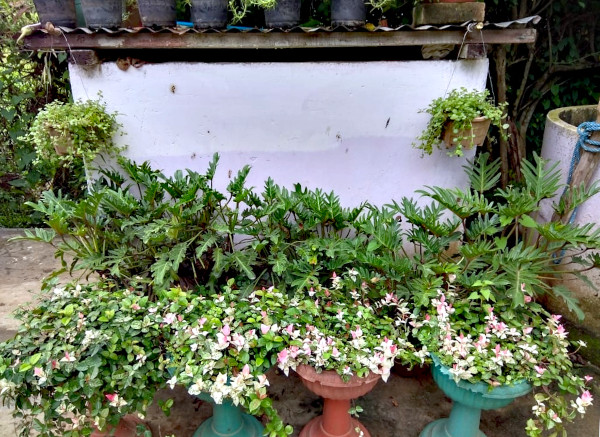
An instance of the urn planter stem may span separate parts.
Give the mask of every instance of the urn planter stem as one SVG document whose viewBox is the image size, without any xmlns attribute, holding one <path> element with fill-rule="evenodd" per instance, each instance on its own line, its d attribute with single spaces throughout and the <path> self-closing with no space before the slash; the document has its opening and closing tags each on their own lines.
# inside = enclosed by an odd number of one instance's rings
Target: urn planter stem
<svg viewBox="0 0 600 437">
<path fill-rule="evenodd" d="M 242 412 L 240 408 L 236 406 L 230 401 L 224 401 L 220 404 L 216 404 L 208 395 L 201 395 L 200 398 L 211 402 L 213 409 L 213 416 L 203 422 L 193 435 L 193 437 L 260 437 L 263 433 L 263 427 L 255 417 Z"/>
</svg>

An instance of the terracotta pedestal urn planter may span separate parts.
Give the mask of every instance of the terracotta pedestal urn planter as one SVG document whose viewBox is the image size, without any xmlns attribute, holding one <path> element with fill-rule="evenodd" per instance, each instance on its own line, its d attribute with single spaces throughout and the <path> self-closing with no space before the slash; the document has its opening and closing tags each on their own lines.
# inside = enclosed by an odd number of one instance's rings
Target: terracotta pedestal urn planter
<svg viewBox="0 0 600 437">
<path fill-rule="evenodd" d="M 418 437 L 485 437 L 484 433 L 479 430 L 481 411 L 500 408 L 506 406 L 518 397 L 525 395 L 531 391 L 531 386 L 527 381 L 508 386 L 500 386 L 490 390 L 488 384 L 481 382 L 475 384 L 464 381 L 455 382 L 447 368 L 439 362 L 437 358 L 433 357 L 432 371 L 435 382 L 446 395 L 453 400 L 453 404 L 450 417 L 437 420 L 427 425 Z"/>
<path fill-rule="evenodd" d="M 351 406 L 351 400 L 362 396 L 371 391 L 380 379 L 380 375 L 370 373 L 366 378 L 352 377 L 348 382 L 344 382 L 340 376 L 334 371 L 324 371 L 318 374 L 312 366 L 300 365 L 296 370 L 304 385 L 314 393 L 324 398 L 323 414 L 311 420 L 300 432 L 300 437 L 354 437 L 359 435 L 357 428 L 362 432 L 364 437 L 370 437 L 369 431 L 357 420 L 352 418 L 348 412 Z"/>
</svg>

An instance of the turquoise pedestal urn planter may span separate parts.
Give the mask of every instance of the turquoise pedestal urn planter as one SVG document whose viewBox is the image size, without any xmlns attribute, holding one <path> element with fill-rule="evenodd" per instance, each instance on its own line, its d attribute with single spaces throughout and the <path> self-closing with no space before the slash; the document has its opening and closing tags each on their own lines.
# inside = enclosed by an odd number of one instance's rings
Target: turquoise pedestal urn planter
<svg viewBox="0 0 600 437">
<path fill-rule="evenodd" d="M 213 408 L 213 416 L 203 422 L 193 435 L 193 437 L 259 437 L 263 435 L 264 426 L 253 416 L 242 412 L 240 408 L 232 404 L 232 401 L 224 401 L 220 404 L 216 404 L 209 395 L 203 393 L 198 396 L 200 399 L 211 403 Z"/>
<path fill-rule="evenodd" d="M 473 384 L 466 381 L 455 382 L 449 372 L 447 367 L 443 366 L 436 357 L 432 357 L 434 362 L 432 368 L 434 380 L 440 388 L 454 403 L 449 418 L 440 419 L 428 424 L 421 433 L 419 437 L 486 437 L 479 429 L 481 410 L 497 409 L 510 404 L 513 400 L 530 392 L 532 387 L 529 383 L 523 382 L 508 386 L 500 386 L 491 390 L 488 384 L 481 382 Z"/>
</svg>

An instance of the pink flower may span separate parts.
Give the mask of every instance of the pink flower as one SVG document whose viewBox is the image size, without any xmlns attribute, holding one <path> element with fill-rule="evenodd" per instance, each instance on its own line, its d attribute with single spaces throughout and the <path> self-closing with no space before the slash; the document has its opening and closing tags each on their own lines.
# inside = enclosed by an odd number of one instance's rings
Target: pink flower
<svg viewBox="0 0 600 437">
<path fill-rule="evenodd" d="M 534 327 L 527 327 L 523 328 L 523 333 L 526 335 L 530 334 L 532 332 L 533 328 Z"/>
<path fill-rule="evenodd" d="M 288 358 L 288 353 L 287 349 L 283 349 L 277 354 L 278 358 L 278 362 L 283 364 L 287 362 Z"/>
<path fill-rule="evenodd" d="M 115 394 L 105 394 L 106 399 L 110 402 L 113 402 L 118 399 L 118 394 L 114 393 Z"/>
<path fill-rule="evenodd" d="M 201 328 L 206 322 L 208 320 L 204 317 L 202 317 L 202 318 L 198 320 L 198 323 Z"/>
<path fill-rule="evenodd" d="M 131 309 L 134 310 L 139 310 L 142 308 L 136 303 L 135 303 L 131 305 Z"/>
<path fill-rule="evenodd" d="M 231 331 L 229 325 L 224 325 L 221 330 L 221 333 L 226 336 L 229 336 Z"/>
<path fill-rule="evenodd" d="M 287 333 L 291 335 L 293 332 L 293 325 L 291 324 L 286 327 L 286 329 Z"/>
<path fill-rule="evenodd" d="M 587 406 L 588 406 L 592 404 L 593 398 L 589 390 L 585 390 L 580 397 L 581 401 L 582 401 L 582 405 Z"/>
<path fill-rule="evenodd" d="M 535 370 L 540 376 L 544 374 L 546 370 L 545 368 L 537 365 L 535 365 L 534 368 Z"/>
<path fill-rule="evenodd" d="M 164 323 L 169 325 L 176 321 L 176 315 L 173 313 L 169 313 L 164 317 L 163 321 Z"/>
<path fill-rule="evenodd" d="M 250 368 L 248 364 L 245 364 L 242 370 L 242 375 L 247 376 L 250 374 Z"/>
<path fill-rule="evenodd" d="M 75 357 L 70 355 L 66 350 L 63 358 L 59 361 L 66 362 L 72 362 L 76 360 L 76 358 Z"/>
<path fill-rule="evenodd" d="M 589 375 L 585 375 L 584 378 L 584 379 L 586 383 L 592 381 L 593 379 L 593 377 Z"/>
<path fill-rule="evenodd" d="M 525 295 L 524 298 L 525 303 L 530 303 L 532 300 L 531 296 Z"/>
<path fill-rule="evenodd" d="M 270 326 L 263 324 L 262 323 L 260 327 L 262 335 L 266 335 L 270 330 Z"/>
<path fill-rule="evenodd" d="M 42 377 L 44 376 L 44 372 L 42 368 L 38 367 L 35 367 L 34 370 L 34 375 L 37 377 Z"/>
<path fill-rule="evenodd" d="M 357 325 L 356 330 L 353 331 L 353 330 L 350 331 L 353 339 L 357 339 L 361 337 L 363 333 L 359 325 L 358 327 Z"/>
</svg>

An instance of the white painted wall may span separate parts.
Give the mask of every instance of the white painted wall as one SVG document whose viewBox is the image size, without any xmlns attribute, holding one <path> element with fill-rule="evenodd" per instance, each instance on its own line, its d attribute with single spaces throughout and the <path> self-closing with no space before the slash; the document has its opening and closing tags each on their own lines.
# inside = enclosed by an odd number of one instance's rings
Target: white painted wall
<svg viewBox="0 0 600 437">
<path fill-rule="evenodd" d="M 227 184 L 229 171 L 235 172 L 247 163 L 253 167 L 250 183 L 259 188 L 269 175 L 278 183 L 289 186 L 297 182 L 310 187 L 335 191 L 347 206 L 355 205 L 364 200 L 382 204 L 405 195 L 409 196 L 424 185 L 461 186 L 467 182 L 461 168 L 474 151 L 467 151 L 462 159 L 448 157 L 443 150 L 423 158 L 411 145 L 428 122 L 428 114 L 417 113 L 433 99 L 456 87 L 484 89 L 488 70 L 488 59 L 455 61 L 419 61 L 335 63 L 175 63 L 150 64 L 122 71 L 113 63 L 105 63 L 91 71 L 78 66 L 70 66 L 72 88 L 75 99 L 95 98 L 100 90 L 109 110 L 118 112 L 126 134 L 118 140 L 128 145 L 127 155 L 137 161 L 150 160 L 153 166 L 169 174 L 178 169 L 188 168 L 203 171 L 214 152 L 220 152 L 221 160 L 217 181 L 221 188 Z"/>
</svg>

